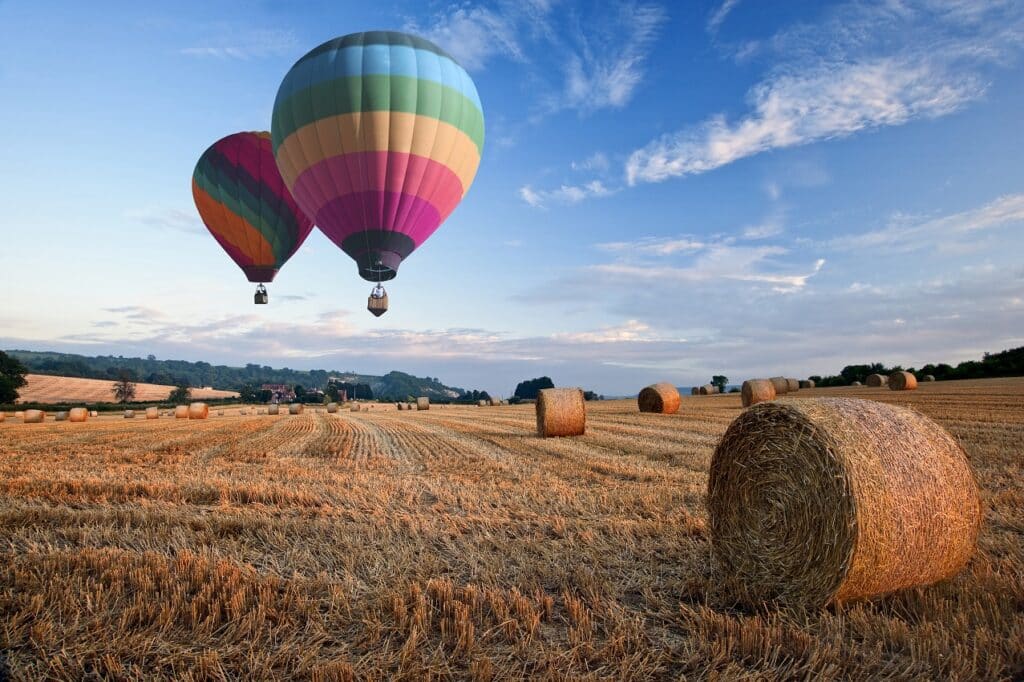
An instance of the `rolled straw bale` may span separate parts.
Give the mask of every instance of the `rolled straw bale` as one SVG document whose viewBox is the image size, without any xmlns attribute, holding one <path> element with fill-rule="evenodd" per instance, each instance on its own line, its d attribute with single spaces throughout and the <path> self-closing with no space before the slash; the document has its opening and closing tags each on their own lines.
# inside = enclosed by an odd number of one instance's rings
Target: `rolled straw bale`
<svg viewBox="0 0 1024 682">
<path fill-rule="evenodd" d="M 924 375 L 921 379 L 921 381 L 926 382 L 935 382 L 936 380 L 935 376 L 930 374 L 926 375 Z"/>
<path fill-rule="evenodd" d="M 721 392 L 721 388 L 717 385 L 713 384 L 711 394 L 720 394 Z"/>
<path fill-rule="evenodd" d="M 745 602 L 773 601 L 813 607 L 875 596 L 946 579 L 961 571 L 974 551 L 982 517 L 977 486 L 965 454 L 954 438 L 935 422 L 911 410 L 874 401 L 843 398 L 817 398 L 764 403 L 744 412 L 729 427 L 715 450 L 710 468 L 707 504 L 714 557 L 727 585 Z"/>
<path fill-rule="evenodd" d="M 26 410 L 22 412 L 23 418 L 23 423 L 43 423 L 45 419 L 45 412 L 40 410 Z"/>
<path fill-rule="evenodd" d="M 773 377 L 769 379 L 773 385 L 777 396 L 784 395 L 789 392 L 789 384 L 787 379 L 783 377 Z"/>
<path fill-rule="evenodd" d="M 416 401 L 416 406 L 417 410 L 429 410 L 430 402 L 428 397 L 418 397 Z"/>
<path fill-rule="evenodd" d="M 891 391 L 901 391 L 916 390 L 918 383 L 916 378 L 912 373 L 904 371 L 898 371 L 890 374 L 888 378 L 888 385 Z"/>
<path fill-rule="evenodd" d="M 2 423 L 6 418 L 6 413 L 2 412 L 0 412 L 0 423 Z"/>
<path fill-rule="evenodd" d="M 792 378 L 786 378 L 787 384 L 788 392 L 797 392 L 800 388 L 800 383 L 798 379 Z"/>
<path fill-rule="evenodd" d="M 247 416 L 249 413 L 249 408 L 241 408 L 238 413 L 242 416 Z"/>
<path fill-rule="evenodd" d="M 854 387 L 860 387 L 864 385 L 859 381 L 855 381 L 850 384 L 850 385 Z"/>
<path fill-rule="evenodd" d="M 749 407 L 757 403 L 774 400 L 776 396 L 774 384 L 769 379 L 753 379 L 744 381 L 741 388 L 741 399 L 743 407 Z"/>
<path fill-rule="evenodd" d="M 15 411 L 14 416 L 16 418 L 23 418 L 24 416 L 24 412 L 22 411 Z"/>
<path fill-rule="evenodd" d="M 182 405 L 177 405 L 174 410 L 174 417 L 177 419 L 187 419 L 189 416 L 189 410 L 188 406 Z"/>
<path fill-rule="evenodd" d="M 133 410 L 125 410 L 123 414 L 123 418 L 128 419 L 134 419 L 135 417 L 135 411 Z"/>
<path fill-rule="evenodd" d="M 335 402 L 331 402 L 327 404 L 327 412 L 330 413 L 337 413 L 338 411 L 338 404 Z"/>
<path fill-rule="evenodd" d="M 267 411 L 269 415 L 279 415 L 279 404 L 272 404 L 268 406 Z"/>
<path fill-rule="evenodd" d="M 68 414 L 69 422 L 78 423 L 86 422 L 89 417 L 89 411 L 85 408 L 77 407 L 71 409 Z"/>
<path fill-rule="evenodd" d="M 398 411 L 404 411 L 405 409 L 405 404 L 403 403 L 397 403 L 397 407 Z"/>
<path fill-rule="evenodd" d="M 256 412 L 257 415 L 264 415 L 268 412 L 264 409 L 262 408 L 258 408 Z"/>
<path fill-rule="evenodd" d="M 350 409 L 351 412 L 360 412 L 360 407 L 358 403 L 352 405 Z"/>
<path fill-rule="evenodd" d="M 96 417 L 98 416 L 98 412 L 94 410 L 93 410 L 89 412 L 89 416 L 92 417 Z"/>
<path fill-rule="evenodd" d="M 582 389 L 576 388 L 549 388 L 539 390 L 536 402 L 536 414 L 538 434 L 542 437 L 553 437 L 581 435 L 585 433 L 586 411 L 584 395 Z"/>
<path fill-rule="evenodd" d="M 490 406 L 499 406 L 503 403 L 502 402 L 500 398 L 494 398 L 492 397 L 489 402 Z"/>
<path fill-rule="evenodd" d="M 500 401 L 500 404 L 503 406 L 507 406 L 509 405 L 509 401 L 504 399 Z"/>
<path fill-rule="evenodd" d="M 158 408 L 154 407 L 150 407 L 145 409 L 145 417 L 147 420 L 158 419 L 160 415 Z"/>
<path fill-rule="evenodd" d="M 489 405 L 489 401 L 485 400 L 478 400 L 478 407 L 484 407 Z"/>
<path fill-rule="evenodd" d="M 638 406 L 640 412 L 649 412 L 661 414 L 675 414 L 680 407 L 681 399 L 678 390 L 673 384 L 666 382 L 660 382 L 643 388 L 638 395 Z"/>
<path fill-rule="evenodd" d="M 218 410 L 217 412 L 217 416 L 224 416 L 224 414 L 225 414 L 223 410 Z"/>
<path fill-rule="evenodd" d="M 209 415 L 209 407 L 206 403 L 198 402 L 194 402 L 189 405 L 188 414 L 189 419 L 207 419 Z"/>
<path fill-rule="evenodd" d="M 288 413 L 291 415 L 298 415 L 303 413 L 304 409 L 303 404 L 299 403 L 291 403 L 288 408 Z"/>
<path fill-rule="evenodd" d="M 56 421 L 68 421 L 68 411 L 57 411 L 54 417 Z"/>
<path fill-rule="evenodd" d="M 807 379 L 809 380 L 799 380 L 799 388 L 806 389 L 815 388 L 815 381 Z"/>
<path fill-rule="evenodd" d="M 875 373 L 870 375 L 866 378 L 866 384 L 870 387 L 881 387 L 887 385 L 888 380 L 887 376 Z"/>
<path fill-rule="evenodd" d="M 714 386 L 710 384 L 705 384 L 699 388 L 699 395 L 710 395 L 714 393 Z"/>
<path fill-rule="evenodd" d="M 699 388 L 697 387 L 692 387 L 691 390 L 691 396 L 699 395 Z"/>
<path fill-rule="evenodd" d="M 406 407 L 407 407 L 407 410 L 413 410 L 416 406 L 412 403 L 408 403 Z"/>
</svg>

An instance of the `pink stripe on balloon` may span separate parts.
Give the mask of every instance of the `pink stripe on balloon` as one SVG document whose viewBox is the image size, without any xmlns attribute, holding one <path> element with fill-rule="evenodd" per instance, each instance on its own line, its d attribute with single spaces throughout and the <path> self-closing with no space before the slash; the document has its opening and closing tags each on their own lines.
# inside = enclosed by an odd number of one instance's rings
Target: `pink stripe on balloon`
<svg viewBox="0 0 1024 682">
<path fill-rule="evenodd" d="M 338 197 L 324 204 L 316 215 L 316 223 L 325 234 L 339 247 L 349 235 L 368 230 L 388 230 L 403 233 L 410 237 L 418 248 L 439 226 L 443 218 L 434 205 L 418 197 L 389 192 L 365 191 Z M 399 225 L 389 226 L 376 223 L 375 207 L 403 203 L 409 205 L 410 218 Z"/>
</svg>

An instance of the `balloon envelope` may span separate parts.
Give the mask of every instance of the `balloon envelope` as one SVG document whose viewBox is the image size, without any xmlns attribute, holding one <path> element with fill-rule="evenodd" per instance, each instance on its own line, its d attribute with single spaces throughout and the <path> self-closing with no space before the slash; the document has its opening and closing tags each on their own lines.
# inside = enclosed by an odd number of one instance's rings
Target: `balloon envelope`
<svg viewBox="0 0 1024 682">
<path fill-rule="evenodd" d="M 361 275 L 372 282 L 394 278 L 399 264 L 437 229 L 462 199 L 476 175 L 484 140 L 484 120 L 478 93 L 468 73 L 434 43 L 405 33 L 377 31 L 347 35 L 324 43 L 301 58 L 284 77 L 274 105 L 272 127 L 274 151 L 280 172 L 298 203 L 328 237 L 356 261 Z"/>
<path fill-rule="evenodd" d="M 203 153 L 195 168 L 192 181 L 193 196 L 201 218 L 213 236 L 252 282 L 271 282 L 277 272 L 302 244 L 312 229 L 312 221 L 301 211 L 285 185 L 274 160 L 269 132 L 242 132 L 227 136 L 215 143 Z"/>
</svg>

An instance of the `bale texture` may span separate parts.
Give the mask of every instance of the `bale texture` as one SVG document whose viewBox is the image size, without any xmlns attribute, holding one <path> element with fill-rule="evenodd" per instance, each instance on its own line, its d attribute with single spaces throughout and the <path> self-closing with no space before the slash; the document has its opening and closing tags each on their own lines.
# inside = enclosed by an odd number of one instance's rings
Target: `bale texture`
<svg viewBox="0 0 1024 682">
<path fill-rule="evenodd" d="M 539 390 L 536 403 L 536 414 L 538 434 L 542 437 L 554 437 L 584 435 L 585 431 L 586 413 L 584 395 L 582 389 L 576 388 L 551 388 Z"/>
<path fill-rule="evenodd" d="M 887 385 L 888 380 L 887 376 L 875 373 L 870 375 L 866 378 L 866 384 L 870 387 L 881 387 Z"/>
<path fill-rule="evenodd" d="M 799 388 L 804 389 L 808 389 L 815 388 L 816 384 L 813 380 L 807 379 L 809 380 L 799 380 Z"/>
<path fill-rule="evenodd" d="M 485 400 L 478 400 L 478 407 L 484 407 L 489 405 L 489 401 Z"/>
<path fill-rule="evenodd" d="M 638 395 L 638 405 L 640 412 L 649 412 L 661 414 L 675 414 L 679 409 L 681 402 L 681 398 L 677 389 L 673 384 L 666 382 L 661 382 L 643 388 Z"/>
<path fill-rule="evenodd" d="M 491 398 L 489 404 L 492 406 L 499 406 L 502 404 L 502 400 L 499 398 Z"/>
<path fill-rule="evenodd" d="M 302 414 L 304 410 L 304 406 L 300 403 L 293 403 L 289 405 L 288 411 L 290 415 L 297 415 Z"/>
<path fill-rule="evenodd" d="M 207 419 L 209 415 L 209 407 L 206 403 L 198 402 L 192 402 L 188 408 L 188 419 Z"/>
<path fill-rule="evenodd" d="M 699 395 L 699 387 L 693 387 L 691 390 L 691 394 L 692 396 Z"/>
<path fill-rule="evenodd" d="M 798 379 L 792 378 L 786 378 L 788 392 L 797 392 L 800 388 L 800 383 Z"/>
<path fill-rule="evenodd" d="M 82 423 L 87 421 L 89 417 L 89 412 L 86 408 L 78 407 L 69 410 L 68 417 L 69 421 L 75 423 Z"/>
<path fill-rule="evenodd" d="M 936 380 L 935 376 L 930 374 L 926 375 L 924 375 L 921 379 L 921 381 L 926 382 L 935 382 Z"/>
<path fill-rule="evenodd" d="M 2 423 L 6 418 L 6 413 L 0 412 L 0 423 Z"/>
<path fill-rule="evenodd" d="M 705 384 L 699 388 L 699 395 L 710 395 L 714 394 L 715 387 L 710 384 Z"/>
<path fill-rule="evenodd" d="M 98 416 L 98 412 L 94 410 L 93 410 L 89 412 L 90 417 L 96 417 Z"/>
<path fill-rule="evenodd" d="M 55 413 L 55 421 L 68 421 L 68 411 L 59 411 Z"/>
<path fill-rule="evenodd" d="M 769 379 L 773 385 L 777 396 L 782 396 L 789 392 L 789 384 L 787 379 L 783 377 L 773 377 Z"/>
<path fill-rule="evenodd" d="M 962 448 L 942 427 L 914 411 L 873 401 L 843 398 L 820 398 L 766 403 L 746 411 L 730 425 L 712 457 L 707 502 L 716 567 L 739 598 L 750 603 L 773 601 L 807 607 L 861 599 L 944 580 L 960 572 L 974 551 L 981 521 L 978 488 Z"/>
<path fill-rule="evenodd" d="M 742 384 L 741 393 L 742 406 L 746 408 L 761 402 L 770 401 L 776 399 L 776 393 L 774 385 L 769 379 L 752 379 L 746 381 Z"/>
<path fill-rule="evenodd" d="M 353 404 L 350 408 L 351 413 L 352 412 L 359 412 L 361 407 L 357 404 Z"/>
<path fill-rule="evenodd" d="M 22 413 L 23 417 L 23 423 L 43 423 L 45 419 L 45 412 L 40 410 L 26 410 Z"/>
<path fill-rule="evenodd" d="M 22 411 L 15 411 L 14 416 L 16 418 L 23 418 L 24 416 L 24 412 Z"/>
<path fill-rule="evenodd" d="M 326 408 L 328 413 L 337 413 L 338 411 L 338 404 L 335 402 L 332 402 L 328 403 L 327 408 Z"/>
<path fill-rule="evenodd" d="M 187 419 L 189 416 L 189 410 L 188 406 L 182 405 L 177 405 L 174 410 L 174 417 L 177 419 Z"/>
<path fill-rule="evenodd" d="M 272 404 L 268 406 L 267 411 L 269 415 L 279 415 L 279 404 Z"/>
<path fill-rule="evenodd" d="M 160 415 L 159 413 L 159 409 L 155 407 L 146 408 L 145 417 L 147 420 L 158 419 Z"/>
<path fill-rule="evenodd" d="M 900 391 L 915 390 L 918 385 L 916 377 L 909 372 L 903 371 L 898 371 L 890 374 L 888 378 L 888 385 L 891 391 Z"/>
<path fill-rule="evenodd" d="M 242 416 L 247 416 L 249 413 L 249 409 L 247 408 L 241 408 L 238 413 Z"/>
<path fill-rule="evenodd" d="M 416 401 L 416 406 L 417 410 L 429 410 L 430 402 L 428 397 L 418 397 Z"/>
<path fill-rule="evenodd" d="M 135 411 L 133 410 L 125 410 L 123 414 L 123 418 L 128 419 L 134 419 L 135 417 Z"/>
</svg>

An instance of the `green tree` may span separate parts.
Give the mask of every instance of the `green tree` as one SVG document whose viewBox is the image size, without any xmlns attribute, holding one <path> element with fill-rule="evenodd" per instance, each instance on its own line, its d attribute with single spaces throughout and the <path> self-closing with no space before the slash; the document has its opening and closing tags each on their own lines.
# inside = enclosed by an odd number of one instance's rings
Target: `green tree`
<svg viewBox="0 0 1024 682">
<path fill-rule="evenodd" d="M 521 399 L 536 399 L 539 391 L 548 388 L 554 388 L 553 380 L 546 376 L 520 382 L 517 386 L 514 393 L 515 397 Z"/>
<path fill-rule="evenodd" d="M 720 393 L 725 393 L 729 381 L 727 376 L 720 375 L 714 375 L 711 380 L 711 384 L 718 387 Z"/>
<path fill-rule="evenodd" d="M 168 401 L 175 404 L 181 404 L 189 402 L 191 399 L 191 391 L 190 386 L 186 383 L 180 383 L 173 389 L 168 397 Z"/>
<path fill-rule="evenodd" d="M 27 382 L 25 378 L 27 371 L 26 367 L 18 360 L 0 351 L 0 403 L 13 403 L 18 397 L 17 389 L 23 387 Z"/>
<path fill-rule="evenodd" d="M 259 401 L 259 390 L 253 383 L 247 383 L 242 385 L 239 392 L 241 401 L 245 403 L 255 403 Z"/>
<path fill-rule="evenodd" d="M 118 372 L 116 381 L 113 384 L 112 389 L 116 401 L 122 403 L 128 403 L 135 399 L 136 391 L 135 375 L 128 370 L 123 369 Z"/>
</svg>

